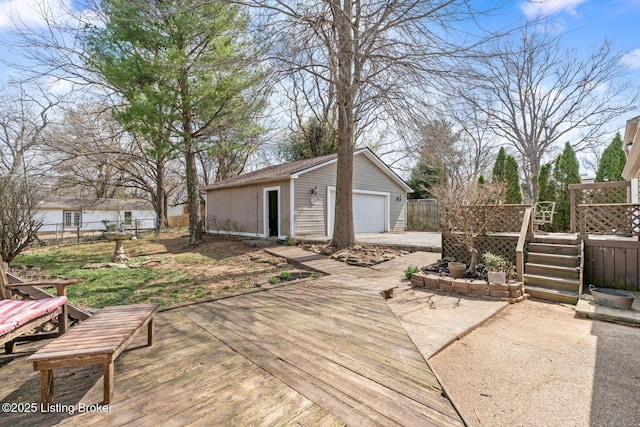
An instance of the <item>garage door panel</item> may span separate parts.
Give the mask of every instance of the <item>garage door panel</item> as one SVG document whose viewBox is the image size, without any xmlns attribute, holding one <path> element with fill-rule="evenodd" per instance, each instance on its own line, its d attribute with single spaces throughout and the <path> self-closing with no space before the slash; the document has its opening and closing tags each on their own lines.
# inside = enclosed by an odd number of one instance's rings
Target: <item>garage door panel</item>
<svg viewBox="0 0 640 427">
<path fill-rule="evenodd" d="M 360 194 L 354 193 L 353 197 L 354 223 L 355 233 L 380 232 L 385 232 L 385 197 L 380 195 Z"/>
<path fill-rule="evenodd" d="M 377 194 L 361 193 L 354 189 L 353 198 L 354 226 L 355 233 L 379 232 L 384 232 L 386 227 L 387 208 L 386 203 L 386 196 Z M 330 190 L 330 202 L 328 207 L 329 223 L 330 228 L 329 234 L 333 233 L 334 216 L 335 208 L 335 190 Z"/>
</svg>

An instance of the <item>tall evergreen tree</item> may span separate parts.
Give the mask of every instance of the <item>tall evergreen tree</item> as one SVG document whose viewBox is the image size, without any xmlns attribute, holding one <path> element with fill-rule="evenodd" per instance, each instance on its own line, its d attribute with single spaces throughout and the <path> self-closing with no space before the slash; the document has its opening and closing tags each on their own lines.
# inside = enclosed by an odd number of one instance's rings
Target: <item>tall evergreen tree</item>
<svg viewBox="0 0 640 427">
<path fill-rule="evenodd" d="M 521 204 L 523 201 L 523 196 L 520 181 L 520 173 L 517 161 L 512 155 L 506 155 L 504 162 L 504 181 L 506 185 L 506 196 L 505 203 L 510 204 Z"/>
<path fill-rule="evenodd" d="M 506 185 L 506 196 L 505 203 L 510 204 L 520 204 L 523 200 L 522 190 L 520 184 L 520 174 L 518 164 L 514 157 L 506 153 L 505 147 L 501 147 L 498 153 L 492 172 L 492 179 L 493 183 L 502 182 Z"/>
<path fill-rule="evenodd" d="M 563 151 L 557 158 L 554 164 L 554 169 L 553 176 L 557 190 L 557 197 L 556 212 L 554 216 L 553 224 L 555 231 L 560 231 L 565 232 L 570 230 L 570 198 L 569 185 L 574 184 L 581 183 L 579 168 L 579 164 L 575 152 L 568 141 Z"/>
<path fill-rule="evenodd" d="M 338 141 L 335 127 L 329 123 L 321 121 L 313 117 L 300 129 L 292 134 L 287 142 L 280 144 L 279 148 L 280 154 L 286 161 L 293 161 L 312 158 L 330 154 L 335 154 L 338 150 Z"/>
<path fill-rule="evenodd" d="M 626 156 L 622 148 L 622 139 L 620 134 L 618 131 L 610 144 L 604 151 L 596 173 L 595 182 L 604 182 L 625 181 L 621 174 L 626 162 Z"/>
<path fill-rule="evenodd" d="M 440 162 L 428 155 L 423 155 L 421 159 L 412 170 L 410 178 L 407 183 L 414 191 L 414 193 L 410 193 L 408 197 L 412 199 L 422 199 L 434 197 L 431 191 L 432 188 L 445 182 L 445 174 Z"/>
<path fill-rule="evenodd" d="M 495 183 L 495 181 L 504 181 L 505 176 L 504 175 L 504 167 L 505 159 L 507 155 L 506 150 L 502 146 L 498 153 L 492 172 L 492 179 Z"/>
<path fill-rule="evenodd" d="M 219 133 L 241 121 L 251 121 L 263 105 L 258 89 L 265 73 L 255 64 L 254 38 L 248 33 L 249 17 L 239 6 L 221 2 L 202 2 L 198 0 L 183 0 L 179 2 L 165 2 L 102 0 L 100 4 L 106 21 L 103 25 L 87 26 L 83 41 L 87 50 L 86 67 L 98 73 L 125 100 L 118 116 L 128 128 L 138 129 L 148 141 L 161 141 L 160 152 L 153 146 L 154 156 L 164 156 L 176 150 L 184 159 L 189 216 L 189 244 L 200 244 L 202 232 L 197 155 L 217 144 Z"/>
<path fill-rule="evenodd" d="M 556 201 L 556 195 L 555 184 L 552 178 L 552 163 L 547 163 L 542 165 L 537 179 L 538 183 L 538 201 Z"/>
</svg>

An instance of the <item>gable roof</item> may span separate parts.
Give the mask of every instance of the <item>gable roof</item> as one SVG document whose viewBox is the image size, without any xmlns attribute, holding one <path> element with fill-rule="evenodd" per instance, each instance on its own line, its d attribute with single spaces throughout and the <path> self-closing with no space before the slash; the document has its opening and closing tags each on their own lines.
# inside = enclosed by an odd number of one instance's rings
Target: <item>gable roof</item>
<svg viewBox="0 0 640 427">
<path fill-rule="evenodd" d="M 200 190 L 208 190 L 233 187 L 285 179 L 297 178 L 301 175 L 321 167 L 327 166 L 337 161 L 337 153 L 323 156 L 286 163 L 261 169 L 224 180 L 202 188 Z M 374 153 L 367 147 L 361 149 L 354 151 L 354 156 L 362 154 L 368 158 L 395 182 L 409 193 L 414 191 Z"/>
<path fill-rule="evenodd" d="M 40 210 L 119 210 L 154 210 L 151 202 L 140 199 L 115 199 L 111 198 L 105 199 L 62 198 L 47 198 L 39 202 L 37 209 Z"/>
</svg>

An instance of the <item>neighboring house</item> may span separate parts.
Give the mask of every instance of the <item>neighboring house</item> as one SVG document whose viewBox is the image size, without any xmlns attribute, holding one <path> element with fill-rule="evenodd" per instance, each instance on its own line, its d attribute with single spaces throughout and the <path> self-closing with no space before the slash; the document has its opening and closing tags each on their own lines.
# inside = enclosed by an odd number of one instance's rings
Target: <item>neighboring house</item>
<svg viewBox="0 0 640 427">
<path fill-rule="evenodd" d="M 151 203 L 145 200 L 133 199 L 81 199 L 59 198 L 49 198 L 39 202 L 36 217 L 42 221 L 44 225 L 40 228 L 40 232 L 53 232 L 63 229 L 80 229 L 84 231 L 93 230 L 105 230 L 107 222 L 118 225 L 121 223 L 128 228 L 136 227 L 136 221 L 139 228 L 155 228 L 156 215 Z"/>
<path fill-rule="evenodd" d="M 639 189 L 640 171 L 640 116 L 639 116 L 627 121 L 623 142 L 623 149 L 627 155 L 627 160 L 622 173 L 622 177 L 631 181 L 631 186 L 630 203 L 640 203 L 640 193 Z"/>
<path fill-rule="evenodd" d="M 283 239 L 287 236 L 331 236 L 333 232 L 335 205 L 337 158 L 336 154 L 297 161 L 266 168 L 234 177 L 203 188 L 206 193 L 206 212 L 207 228 L 209 232 L 265 237 L 276 236 Z M 354 152 L 353 191 L 354 223 L 355 233 L 370 232 L 401 231 L 406 228 L 406 194 L 413 190 L 367 147 Z"/>
</svg>

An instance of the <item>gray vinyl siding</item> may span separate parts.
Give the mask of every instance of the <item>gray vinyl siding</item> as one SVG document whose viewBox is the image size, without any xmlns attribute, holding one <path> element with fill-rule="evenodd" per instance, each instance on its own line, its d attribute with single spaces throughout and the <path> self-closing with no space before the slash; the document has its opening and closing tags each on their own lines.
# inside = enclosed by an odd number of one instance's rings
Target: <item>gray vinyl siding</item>
<svg viewBox="0 0 640 427">
<path fill-rule="evenodd" d="M 295 235 L 320 235 L 325 236 L 327 233 L 327 186 L 335 186 L 336 174 L 336 162 L 330 164 L 303 174 L 294 180 L 295 202 Z M 311 189 L 317 186 L 319 194 L 315 195 L 316 203 L 311 205 Z"/>
<path fill-rule="evenodd" d="M 406 191 L 394 181 L 376 165 L 363 154 L 354 156 L 354 166 L 353 183 L 354 189 L 389 193 L 390 215 L 389 221 L 390 231 L 404 231 L 406 222 Z M 401 201 L 396 200 L 397 196 L 401 196 Z"/>
<path fill-rule="evenodd" d="M 327 165 L 303 174 L 294 180 L 295 200 L 295 235 L 327 235 L 327 186 L 335 186 L 337 162 Z M 406 215 L 406 191 L 396 183 L 376 165 L 363 154 L 354 155 L 354 189 L 389 193 L 390 215 L 389 221 L 390 231 L 405 231 Z M 311 189 L 318 186 L 318 193 L 315 197 L 317 203 L 311 204 Z M 396 200 L 397 196 L 401 196 L 401 201 Z"/>
<path fill-rule="evenodd" d="M 280 236 L 289 236 L 290 227 L 289 180 L 268 183 L 264 183 L 226 188 L 207 190 L 207 229 L 212 232 L 217 231 L 245 234 L 264 235 L 264 202 L 263 197 L 265 188 L 280 186 Z"/>
</svg>

